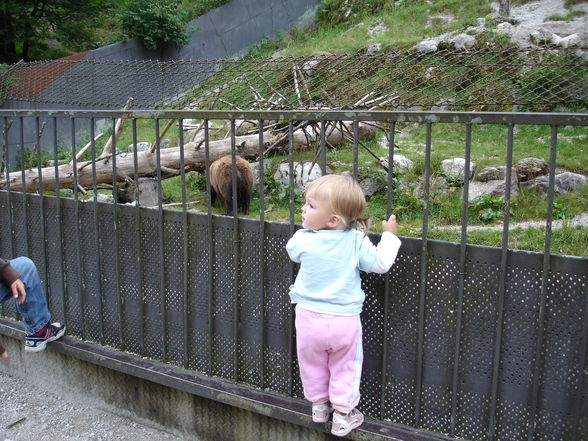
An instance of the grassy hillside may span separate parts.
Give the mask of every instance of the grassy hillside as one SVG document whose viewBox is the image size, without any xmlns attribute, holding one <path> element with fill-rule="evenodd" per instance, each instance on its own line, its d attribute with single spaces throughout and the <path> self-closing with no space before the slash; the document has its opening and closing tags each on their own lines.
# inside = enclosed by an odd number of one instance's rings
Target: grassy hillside
<svg viewBox="0 0 588 441">
<path fill-rule="evenodd" d="M 487 17 L 487 28 L 495 26 L 489 16 L 491 9 L 487 1 L 461 0 L 437 0 L 432 3 L 422 0 L 396 2 L 380 0 L 356 1 L 326 0 L 314 27 L 309 30 L 297 30 L 273 39 L 267 39 L 251 50 L 247 59 L 275 56 L 306 56 L 316 54 L 362 54 L 368 45 L 381 44 L 380 54 L 397 46 L 411 45 L 425 38 L 474 25 L 479 17 Z M 433 191 L 429 202 L 431 237 L 446 240 L 459 241 L 459 231 L 440 227 L 461 224 L 461 187 L 454 187 L 446 194 Z M 475 125 L 472 130 L 472 160 L 480 168 L 506 164 L 507 127 L 495 125 Z M 559 131 L 557 165 L 560 169 L 588 175 L 588 134 L 586 128 L 562 127 Z M 441 179 L 440 163 L 443 159 L 464 156 L 465 130 L 461 124 L 435 124 L 433 131 L 432 170 L 434 179 Z M 415 170 L 404 179 L 415 183 L 422 178 L 424 167 L 425 127 L 417 124 L 399 123 L 397 127 L 397 154 L 405 155 L 415 163 Z M 412 187 L 409 192 L 397 186 L 393 194 L 393 211 L 399 216 L 402 235 L 421 236 L 423 203 Z M 514 138 L 514 162 L 529 156 L 549 159 L 550 127 L 516 126 Z M 289 159 L 284 153 L 277 152 L 267 159 L 265 215 L 266 220 L 289 221 L 288 193 L 279 190 L 272 176 L 279 164 Z M 568 226 L 553 232 L 553 251 L 565 254 L 588 256 L 588 227 L 573 228 Z M 511 223 L 546 219 L 547 199 L 544 195 L 523 192 L 511 205 Z M 588 186 L 579 191 L 555 197 L 554 219 L 569 219 L 588 210 Z M 469 203 L 468 225 L 500 225 L 503 213 L 499 200 L 488 200 L 481 204 Z M 513 229 L 509 247 L 542 251 L 544 246 L 544 233 L 541 228 Z M 206 211 L 205 181 L 202 174 L 192 173 L 187 176 L 188 201 L 190 210 Z M 328 150 L 327 161 L 334 172 L 351 170 L 354 153 L 352 146 L 348 144 Z M 378 231 L 380 219 L 386 215 L 387 191 L 383 190 L 368 199 L 368 213 L 372 220 L 374 231 Z M 487 245 L 500 246 L 503 233 L 489 229 L 468 232 L 468 242 Z M 374 176 L 383 171 L 365 148 L 359 150 L 359 177 Z M 165 203 L 181 203 L 181 179 L 177 177 L 163 181 Z M 139 141 L 154 141 L 153 121 L 138 121 Z M 387 151 L 381 144 L 382 131 L 375 139 L 366 141 L 365 146 L 379 156 L 386 156 Z M 314 160 L 316 147 L 295 153 L 295 161 Z M 132 131 L 127 127 L 117 145 L 124 151 L 132 142 Z M 259 195 L 254 191 L 250 217 L 258 217 Z M 206 86 L 211 90 L 227 82 L 227 77 L 219 75 L 216 82 L 212 80 Z M 172 145 L 178 145 L 178 133 L 172 130 L 166 136 Z M 297 193 L 295 221 L 301 222 L 298 212 L 302 199 Z M 225 127 L 212 135 L 218 139 L 227 135 Z M 495 42 L 507 45 L 503 37 L 496 37 Z M 220 204 L 212 212 L 219 214 L 223 212 Z M 160 121 L 162 128 L 167 121 Z"/>
</svg>

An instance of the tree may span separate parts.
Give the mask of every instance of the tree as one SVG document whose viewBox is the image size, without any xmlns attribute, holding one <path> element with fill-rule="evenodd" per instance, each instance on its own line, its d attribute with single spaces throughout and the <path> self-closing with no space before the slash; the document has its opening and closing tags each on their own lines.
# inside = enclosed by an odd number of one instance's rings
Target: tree
<svg viewBox="0 0 588 441">
<path fill-rule="evenodd" d="M 499 15 L 502 16 L 509 16 L 510 14 L 510 0 L 500 0 L 499 3 Z"/>
<path fill-rule="evenodd" d="M 0 62 L 12 63 L 22 59 L 26 61 L 36 59 L 44 59 L 66 55 L 67 51 L 63 48 L 51 51 L 51 42 L 58 41 L 66 41 L 74 48 L 85 46 L 92 42 L 94 37 L 91 30 L 102 15 L 107 13 L 114 0 L 3 0 L 0 7 Z"/>
<path fill-rule="evenodd" d="M 154 50 L 162 47 L 163 43 L 173 43 L 180 46 L 188 42 L 189 38 L 186 29 L 184 18 L 177 8 L 181 0 L 160 0 L 156 1 L 148 0 L 132 0 L 121 14 L 120 12 L 121 26 L 126 34 L 130 37 L 137 37 L 142 39 L 146 47 Z"/>
</svg>

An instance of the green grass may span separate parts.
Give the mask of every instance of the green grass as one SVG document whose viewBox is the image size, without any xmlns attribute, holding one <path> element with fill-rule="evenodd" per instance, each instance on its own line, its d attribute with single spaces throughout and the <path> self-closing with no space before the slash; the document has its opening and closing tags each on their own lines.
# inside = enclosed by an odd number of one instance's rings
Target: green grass
<svg viewBox="0 0 588 441">
<path fill-rule="evenodd" d="M 571 21 L 578 17 L 582 16 L 586 14 L 584 11 L 569 11 L 565 16 L 560 14 L 555 14 L 550 16 L 545 20 L 554 21 Z"/>
<path fill-rule="evenodd" d="M 394 7 L 386 7 L 376 16 L 359 16 L 353 21 L 331 26 L 320 26 L 313 32 L 293 31 L 274 40 L 269 39 L 256 46 L 249 55 L 266 58 L 279 48 L 284 56 L 301 56 L 324 53 L 339 54 L 348 54 L 355 53 L 371 44 L 380 43 L 385 48 L 392 44 L 397 45 L 413 44 L 425 38 L 474 25 L 478 17 L 484 17 L 491 13 L 490 3 L 473 0 L 437 0 L 432 5 L 423 0 L 396 3 Z M 439 14 L 453 14 L 454 21 L 436 20 L 428 20 L 429 16 Z M 387 28 L 383 33 L 370 36 L 369 29 L 381 23 Z"/>
</svg>

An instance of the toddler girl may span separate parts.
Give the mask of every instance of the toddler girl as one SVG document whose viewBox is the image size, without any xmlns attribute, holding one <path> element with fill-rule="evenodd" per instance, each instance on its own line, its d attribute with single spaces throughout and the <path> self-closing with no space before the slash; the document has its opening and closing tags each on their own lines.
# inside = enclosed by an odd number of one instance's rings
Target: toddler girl
<svg viewBox="0 0 588 441">
<path fill-rule="evenodd" d="M 297 231 L 285 246 L 292 260 L 301 264 L 294 284 L 290 288 L 291 301 L 296 304 L 297 352 L 305 398 L 312 402 L 312 417 L 314 422 L 327 422 L 334 408 L 332 433 L 337 436 L 344 436 L 363 423 L 363 415 L 356 408 L 360 399 L 359 388 L 363 358 L 360 316 L 365 295 L 362 290 L 359 271 L 386 273 L 395 261 L 401 243 L 397 236 L 397 223 L 394 215 L 382 222 L 383 232 L 379 244 L 375 247 L 364 233 L 355 229 L 360 222 L 366 227 L 366 220 L 361 218 L 365 208 L 365 196 L 354 178 L 338 175 L 326 175 L 312 182 L 307 188 L 305 194 L 306 202 L 302 208 L 302 229 Z"/>
</svg>

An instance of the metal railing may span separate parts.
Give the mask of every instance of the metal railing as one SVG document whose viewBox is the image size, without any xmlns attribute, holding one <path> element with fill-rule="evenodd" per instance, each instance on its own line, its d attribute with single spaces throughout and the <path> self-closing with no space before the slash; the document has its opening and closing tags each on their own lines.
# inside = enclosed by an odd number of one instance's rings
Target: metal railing
<svg viewBox="0 0 588 441">
<path fill-rule="evenodd" d="M 289 223 L 266 222 L 264 175 L 265 133 L 258 132 L 257 154 L 260 159 L 259 214 L 255 219 L 215 215 L 208 197 L 206 212 L 190 212 L 186 198 L 186 169 L 205 169 L 222 153 L 245 154 L 245 146 L 237 142 L 234 120 L 287 121 L 286 152 L 291 173 L 297 156 L 293 138 L 295 121 L 314 121 L 321 129 L 319 139 L 321 169 L 326 170 L 326 121 L 353 121 L 353 175 L 358 174 L 359 123 L 369 120 L 388 124 L 388 164 L 394 164 L 396 124 L 409 121 L 426 127 L 422 235 L 418 238 L 405 237 L 396 265 L 386 275 L 362 275 L 362 283 L 367 295 L 362 315 L 365 358 L 360 409 L 383 427 L 408 426 L 452 439 L 493 440 L 582 440 L 588 436 L 586 363 L 588 340 L 588 259 L 552 254 L 551 241 L 555 168 L 559 126 L 588 126 L 587 114 L 332 111 L 310 112 L 137 111 L 133 112 L 87 111 L 2 111 L 0 116 L 6 138 L 9 122 L 30 116 L 50 120 L 71 119 L 72 145 L 76 146 L 76 120 L 90 121 L 91 139 L 97 119 L 115 120 L 122 117 L 131 119 L 133 130 L 132 168 L 128 175 L 137 181 L 140 161 L 151 154 L 159 184 L 157 207 L 153 208 L 99 202 L 97 197 L 82 203 L 79 187 L 80 167 L 74 160 L 67 177 L 57 165 L 57 130 L 53 131 L 54 172 L 57 191 L 48 195 L 39 159 L 36 172 L 37 195 L 15 190 L 18 182 L 6 167 L 4 189 L 0 191 L 0 256 L 28 255 L 38 264 L 54 316 L 68 323 L 69 335 L 209 376 L 225 379 L 256 391 L 267 391 L 294 399 L 303 397 L 294 352 L 293 311 L 286 294 L 296 272 L 283 247 L 295 229 L 296 198 L 293 173 L 289 174 Z M 505 144 L 507 169 L 502 247 L 487 247 L 467 244 L 468 179 L 464 179 L 461 237 L 459 244 L 429 239 L 429 199 L 434 127 L 438 124 L 456 124 L 464 128 L 466 165 L 473 151 L 471 127 L 478 124 L 507 125 Z M 515 143 L 513 133 L 518 124 L 551 126 L 550 172 L 544 253 L 509 249 L 510 179 Z M 181 211 L 163 208 L 161 177 L 165 173 L 159 140 L 152 152 L 137 152 L 136 123 L 140 120 L 178 119 L 178 169 L 182 191 Z M 210 122 L 217 119 L 231 120 L 230 146 L 221 152 L 211 148 Z M 204 140 L 199 147 L 185 145 L 182 127 L 184 119 L 204 120 Z M 107 158 L 115 201 L 123 158 L 116 154 Z M 394 208 L 393 165 L 387 172 L 387 214 Z M 97 166 L 103 161 L 93 147 L 90 191 L 98 188 Z M 63 197 L 59 191 L 63 182 L 72 182 L 72 198 Z M 14 306 L 3 305 L 4 316 L 17 317 Z M 36 170 L 21 171 L 22 187 Z M 197 161 L 190 155 L 197 149 L 201 155 Z M 206 189 L 210 195 L 210 179 L 206 172 Z M 159 139 L 158 122 L 153 139 Z M 59 123 L 48 123 L 49 131 Z"/>
</svg>

